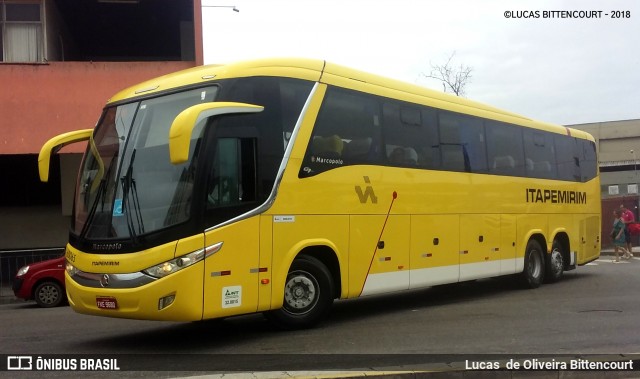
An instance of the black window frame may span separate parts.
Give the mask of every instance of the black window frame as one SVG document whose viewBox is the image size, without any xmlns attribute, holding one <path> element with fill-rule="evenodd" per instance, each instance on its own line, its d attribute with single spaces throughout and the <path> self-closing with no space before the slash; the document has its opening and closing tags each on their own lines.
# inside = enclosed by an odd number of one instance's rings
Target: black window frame
<svg viewBox="0 0 640 379">
<path fill-rule="evenodd" d="M 361 164 L 481 174 L 578 182 L 586 182 L 598 176 L 597 152 L 593 141 L 547 130 L 451 111 L 329 85 L 308 144 L 298 177 L 305 178 L 345 166 Z M 338 128 L 325 120 L 337 116 L 331 114 L 332 96 L 340 93 L 370 101 L 372 109 L 377 109 L 378 122 L 371 129 L 371 144 L 367 158 L 359 161 L 345 158 L 342 153 L 353 140 L 339 135 Z M 324 145 L 325 150 L 340 150 L 333 155 L 314 154 L 314 145 Z M 317 141 L 318 137 L 327 138 L 323 141 Z M 331 125 L 327 131 L 327 123 Z"/>
</svg>

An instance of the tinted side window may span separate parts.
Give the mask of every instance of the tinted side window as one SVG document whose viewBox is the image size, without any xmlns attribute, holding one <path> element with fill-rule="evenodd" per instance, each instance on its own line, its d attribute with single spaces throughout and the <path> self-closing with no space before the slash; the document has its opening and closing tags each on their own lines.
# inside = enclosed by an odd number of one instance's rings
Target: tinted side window
<svg viewBox="0 0 640 379">
<path fill-rule="evenodd" d="M 322 172 L 347 165 L 360 164 L 380 164 L 380 105 L 376 97 L 362 93 L 340 89 L 332 87 L 328 89 L 317 118 L 313 133 L 309 142 L 299 176 L 304 177 L 315 175 Z"/>
<path fill-rule="evenodd" d="M 217 100 L 239 102 L 264 106 L 264 111 L 253 114 L 230 115 L 217 119 L 219 132 L 225 131 L 224 137 L 244 137 L 257 138 L 258 142 L 257 150 L 258 156 L 257 172 L 259 197 L 262 201 L 268 197 L 275 182 L 276 176 L 284 155 L 285 148 L 292 131 L 313 86 L 312 82 L 295 79 L 274 77 L 251 77 L 221 81 L 221 90 Z"/>
<path fill-rule="evenodd" d="M 555 179 L 557 176 L 557 168 L 554 143 L 553 134 L 545 132 L 538 131 L 531 129 L 524 129 L 524 135 L 525 161 L 526 175 L 530 177 L 549 179 Z"/>
<path fill-rule="evenodd" d="M 439 164 L 436 112 L 432 109 L 406 104 L 387 102 L 383 106 L 383 124 L 384 146 L 383 151 L 385 155 L 386 164 L 394 166 L 405 167 L 436 168 Z"/>
<path fill-rule="evenodd" d="M 485 127 L 487 142 L 487 150 L 489 165 L 489 169 L 491 173 L 501 175 L 524 176 L 525 172 L 525 163 L 521 128 L 499 122 L 485 121 Z"/>
<path fill-rule="evenodd" d="M 585 140 L 581 140 L 582 145 L 584 154 L 584 159 L 581 165 L 582 182 L 585 182 L 594 178 L 597 176 L 597 171 L 598 167 L 596 147 L 595 143 L 591 141 Z"/>
<path fill-rule="evenodd" d="M 580 161 L 583 154 L 582 149 L 582 145 L 578 139 L 564 135 L 554 135 L 554 138 L 557 160 L 558 179 L 570 181 L 581 181 L 581 174 Z"/>
<path fill-rule="evenodd" d="M 439 114 L 439 125 L 440 145 L 442 164 L 442 168 L 446 170 L 471 172 L 478 173 L 487 173 L 487 163 L 485 142 L 484 127 L 481 119 L 454 113 L 441 111 Z"/>
</svg>

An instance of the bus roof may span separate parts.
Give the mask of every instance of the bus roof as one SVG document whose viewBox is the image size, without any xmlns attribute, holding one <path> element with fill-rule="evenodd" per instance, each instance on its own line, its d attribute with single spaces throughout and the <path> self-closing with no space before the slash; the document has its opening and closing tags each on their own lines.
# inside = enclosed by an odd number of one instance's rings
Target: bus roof
<svg viewBox="0 0 640 379">
<path fill-rule="evenodd" d="M 263 59 L 237 62 L 228 64 L 216 64 L 200 66 L 157 77 L 122 90 L 108 100 L 107 105 L 139 97 L 172 90 L 177 88 L 199 84 L 205 84 L 210 81 L 231 78 L 258 76 L 278 76 L 295 78 L 332 84 L 366 91 L 368 86 L 375 94 L 380 90 L 392 92 L 396 96 L 401 94 L 404 99 L 409 98 L 423 104 L 436 104 L 440 107 L 451 110 L 459 110 L 466 113 L 485 116 L 563 134 L 566 134 L 595 141 L 593 137 L 585 132 L 548 123 L 534 121 L 524 116 L 471 100 L 393 79 L 361 71 L 322 60 L 301 58 L 269 58 Z"/>
</svg>

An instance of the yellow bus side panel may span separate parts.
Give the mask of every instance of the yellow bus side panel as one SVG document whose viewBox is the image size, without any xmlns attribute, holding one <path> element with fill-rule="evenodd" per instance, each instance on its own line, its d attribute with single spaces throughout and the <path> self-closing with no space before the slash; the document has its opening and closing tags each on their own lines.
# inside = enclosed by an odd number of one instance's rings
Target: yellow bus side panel
<svg viewBox="0 0 640 379">
<path fill-rule="evenodd" d="M 501 261 L 500 274 L 505 275 L 512 274 L 517 272 L 518 262 L 516 247 L 517 234 L 516 224 L 517 226 L 517 216 L 513 215 L 501 215 L 500 244 L 500 253 Z"/>
<path fill-rule="evenodd" d="M 459 248 L 459 237 L 458 233 L 460 216 L 456 215 L 413 215 L 411 219 L 411 242 L 410 253 L 411 265 L 410 288 L 417 288 L 448 283 L 457 282 L 459 278 L 459 263 L 460 259 Z"/>
<path fill-rule="evenodd" d="M 297 255 L 305 249 L 318 246 L 331 248 L 336 255 L 339 263 L 343 292 L 341 296 L 345 296 L 344 289 L 348 287 L 348 263 L 347 258 L 349 231 L 349 217 L 344 215 L 272 215 L 273 219 L 273 254 L 272 277 L 272 292 L 271 309 L 276 309 L 282 307 L 286 278 L 291 264 Z M 325 249 L 323 253 L 331 254 Z"/>
<path fill-rule="evenodd" d="M 351 215 L 350 220 L 350 281 L 349 296 L 364 294 L 371 294 L 409 289 L 410 262 L 409 257 L 410 229 L 410 216 L 406 215 L 377 215 Z"/>
<path fill-rule="evenodd" d="M 479 215 L 471 214 L 460 218 L 460 281 L 471 280 L 499 275 L 501 270 L 500 253 L 500 215 Z"/>
<path fill-rule="evenodd" d="M 259 278 L 261 282 L 258 288 L 259 293 L 258 300 L 258 311 L 265 311 L 271 309 L 272 287 L 273 247 L 273 227 L 272 216 L 268 215 L 260 215 L 260 234 L 259 247 L 260 251 L 259 266 L 262 270 L 259 275 Z"/>
<path fill-rule="evenodd" d="M 207 247 L 223 241 L 222 249 L 205 259 L 204 282 L 204 301 L 203 318 L 212 318 L 256 312 L 258 307 L 258 296 L 260 283 L 259 236 L 260 218 L 256 216 L 205 233 Z"/>
<path fill-rule="evenodd" d="M 600 235 L 601 229 L 601 220 L 599 215 L 576 215 L 576 217 L 580 219 L 574 221 L 580 225 L 580 240 L 579 242 L 581 247 L 578 252 L 577 261 L 578 264 L 584 264 L 596 259 L 597 259 L 600 253 L 600 247 L 601 239 Z"/>
</svg>

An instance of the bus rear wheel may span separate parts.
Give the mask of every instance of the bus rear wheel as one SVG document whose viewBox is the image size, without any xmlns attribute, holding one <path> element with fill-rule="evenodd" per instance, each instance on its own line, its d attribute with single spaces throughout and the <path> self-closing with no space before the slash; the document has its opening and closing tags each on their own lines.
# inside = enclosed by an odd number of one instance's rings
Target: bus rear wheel
<svg viewBox="0 0 640 379">
<path fill-rule="evenodd" d="M 555 240 L 552 246 L 552 250 L 548 258 L 546 266 L 545 275 L 546 280 L 551 283 L 559 281 L 562 278 L 564 270 L 564 257 L 561 244 Z"/>
<path fill-rule="evenodd" d="M 526 288 L 536 288 L 540 286 L 544 278 L 544 273 L 545 263 L 543 251 L 540 244 L 535 240 L 533 239 L 528 242 L 527 247 L 525 252 L 524 269 L 521 275 L 521 281 Z"/>
<path fill-rule="evenodd" d="M 303 256 L 294 260 L 287 276 L 284 289 L 284 301 L 282 309 L 266 312 L 265 316 L 278 327 L 285 329 L 301 329 L 313 326 L 323 319 L 330 309 L 333 299 L 333 282 L 330 272 L 322 262 L 315 258 L 308 256 Z"/>
</svg>

